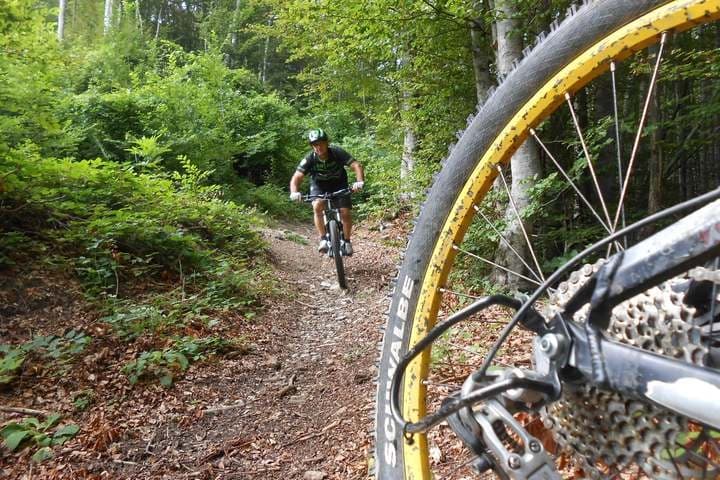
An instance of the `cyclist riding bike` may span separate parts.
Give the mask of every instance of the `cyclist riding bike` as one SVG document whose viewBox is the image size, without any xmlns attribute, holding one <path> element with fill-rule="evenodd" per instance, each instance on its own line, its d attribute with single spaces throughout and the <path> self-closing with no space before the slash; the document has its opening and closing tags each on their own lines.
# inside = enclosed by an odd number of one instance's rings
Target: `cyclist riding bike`
<svg viewBox="0 0 720 480">
<path fill-rule="evenodd" d="M 364 171 L 362 165 L 347 152 L 338 146 L 329 144 L 328 134 L 322 129 L 315 129 L 308 132 L 308 141 L 314 151 L 308 153 L 299 163 L 290 181 L 290 199 L 294 201 L 302 201 L 302 195 L 299 190 L 302 181 L 306 175 L 310 175 L 311 182 L 310 195 L 320 195 L 350 188 L 353 192 L 362 190 L 364 186 Z M 338 199 L 343 228 L 344 241 L 342 246 L 343 256 L 351 256 L 353 252 L 351 241 L 352 220 L 351 215 L 352 202 L 349 195 Z M 320 238 L 318 251 L 326 254 L 329 248 L 323 216 L 326 200 L 314 200 L 313 204 L 314 214 L 314 223 Z M 350 168 L 355 172 L 356 181 L 349 187 L 346 167 Z"/>
</svg>

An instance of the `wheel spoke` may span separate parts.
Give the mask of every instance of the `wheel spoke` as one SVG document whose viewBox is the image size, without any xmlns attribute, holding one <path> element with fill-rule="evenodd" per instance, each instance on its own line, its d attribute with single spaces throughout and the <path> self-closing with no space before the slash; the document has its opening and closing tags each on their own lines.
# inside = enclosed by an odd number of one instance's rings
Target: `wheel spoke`
<svg viewBox="0 0 720 480">
<path fill-rule="evenodd" d="M 476 300 L 482 297 L 458 292 L 444 288 L 439 288 L 440 293 L 448 293 L 457 296 L 465 298 L 469 298 L 475 300 Z"/>
<path fill-rule="evenodd" d="M 510 204 L 518 222 L 529 250 L 542 281 L 543 283 L 545 280 L 542 271 L 526 230 L 523 222 L 516 205 L 509 188 L 505 178 L 504 173 L 499 165 L 496 166 L 504 187 L 507 193 Z"/>
<path fill-rule="evenodd" d="M 618 173 L 618 179 L 619 189 L 622 190 L 623 178 L 621 143 L 621 139 L 619 123 L 616 80 L 616 65 L 614 59 L 610 66 L 612 85 L 613 99 L 614 119 L 616 142 L 617 163 Z M 623 229 L 626 225 L 626 221 L 624 208 L 620 206 L 621 225 Z M 624 247 L 627 248 L 627 239 L 623 239 Z"/>
<path fill-rule="evenodd" d="M 559 163 L 554 156 L 540 139 L 534 129 L 530 129 L 530 133 L 563 176 L 583 202 L 585 204 L 608 234 L 612 234 L 609 224 L 604 221 L 596 210 L 582 193 L 579 188 Z"/>
<path fill-rule="evenodd" d="M 477 255 L 466 250 L 462 249 L 456 245 L 453 245 L 453 249 L 495 267 L 500 269 L 506 272 L 528 281 L 536 285 L 541 285 L 538 281 L 511 270 L 505 267 L 483 257 Z"/>
<path fill-rule="evenodd" d="M 438 382 L 425 379 L 421 381 L 423 382 L 422 383 L 427 386 L 441 387 L 445 387 L 453 389 L 458 389 L 462 387 L 462 384 L 454 383 Z"/>
<path fill-rule="evenodd" d="M 479 213 L 485 221 L 493 230 L 500 238 L 504 244 L 508 247 L 523 264 L 528 270 L 538 281 L 542 281 L 542 280 L 535 271 L 524 259 L 510 243 L 494 225 L 487 217 L 477 205 L 473 205 L 473 207 L 477 213 Z"/>
<path fill-rule="evenodd" d="M 651 98 L 654 90 L 667 36 L 667 32 L 663 32 L 661 38 L 657 57 L 644 105 L 643 110 L 633 146 L 631 155 L 623 184 L 618 206 L 613 224 L 613 230 L 617 225 L 621 211 L 622 211 L 630 177 L 638 149 L 640 139 L 647 115 Z"/>
<path fill-rule="evenodd" d="M 595 189 L 602 207 L 608 225 L 611 225 L 611 221 L 605 200 L 601 190 L 593 164 L 582 131 L 572 104 L 572 100 L 570 94 L 566 92 L 565 97 L 570 110 L 574 125 L 582 146 Z M 611 234 L 614 233 L 614 228 L 611 226 Z"/>
</svg>

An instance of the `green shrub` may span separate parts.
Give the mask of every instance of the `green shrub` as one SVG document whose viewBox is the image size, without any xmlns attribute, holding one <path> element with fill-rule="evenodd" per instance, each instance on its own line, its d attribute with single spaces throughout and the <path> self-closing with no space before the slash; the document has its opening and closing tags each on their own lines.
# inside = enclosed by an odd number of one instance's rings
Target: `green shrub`
<svg viewBox="0 0 720 480">
<path fill-rule="evenodd" d="M 260 186 L 256 186 L 249 182 L 239 178 L 232 186 L 230 190 L 230 195 L 235 201 L 244 205 L 250 206 L 267 213 L 272 217 L 286 219 L 307 220 L 311 218 L 312 211 L 309 205 L 289 201 L 289 193 L 287 188 L 282 188 L 271 184 L 267 184 Z M 290 175 L 286 178 L 289 182 Z"/>
<path fill-rule="evenodd" d="M 92 339 L 82 331 L 71 329 L 61 336 L 54 335 L 46 336 L 35 336 L 31 340 L 16 346 L 5 344 L 0 344 L 0 385 L 8 384 L 16 378 L 26 359 L 32 355 L 49 362 L 46 366 L 50 369 L 59 372 L 63 372 L 76 356 L 83 352 Z"/>
<path fill-rule="evenodd" d="M 219 257 L 213 268 L 207 271 L 190 275 L 185 280 L 185 288 L 179 287 L 167 292 L 153 292 L 143 297 L 128 299 L 109 299 L 105 306 L 106 314 L 100 319 L 112 325 L 116 334 L 129 339 L 148 333 L 155 335 L 166 335 L 196 320 L 212 327 L 210 319 L 217 316 L 212 314 L 219 311 L 229 311 L 242 312 L 247 317 L 252 315 L 250 309 L 260 304 L 258 299 L 273 292 L 274 285 L 267 271 L 259 267 L 250 268 L 233 258 L 234 257 Z"/>
<path fill-rule="evenodd" d="M 43 422 L 33 417 L 27 418 L 19 422 L 11 422 L 3 427 L 0 431 L 0 435 L 3 439 L 3 444 L 12 452 L 24 445 L 29 445 L 33 448 L 39 448 L 31 458 L 36 461 L 40 462 L 53 457 L 51 446 L 61 445 L 76 435 L 79 430 L 78 425 L 70 424 L 53 429 L 62 417 L 58 414 L 52 414 Z"/>
<path fill-rule="evenodd" d="M 142 378 L 153 377 L 158 379 L 163 386 L 170 387 L 174 380 L 175 376 L 186 371 L 190 364 L 204 359 L 209 355 L 222 352 L 232 346 L 231 342 L 218 337 L 198 338 L 186 336 L 175 339 L 172 346 L 162 350 L 158 350 L 142 352 L 138 358 L 125 365 L 122 370 L 128 377 L 131 384 L 135 384 Z"/>
<path fill-rule="evenodd" d="M 0 345 L 0 354 L 3 354 L 0 358 L 0 385 L 8 384 L 15 379 L 26 359 L 27 353 L 23 348 L 2 344 L 4 345 Z"/>
<path fill-rule="evenodd" d="M 163 155 L 156 163 L 166 171 L 177 171 L 183 168 L 179 159 L 184 158 L 204 171 L 211 171 L 213 183 L 230 185 L 239 174 L 260 183 L 267 181 L 284 184 L 296 161 L 300 139 L 299 118 L 295 109 L 277 95 L 264 91 L 263 87 L 249 71 L 228 69 L 217 52 L 184 53 L 167 41 L 159 45 L 147 45 L 141 63 L 127 72 L 128 65 L 117 65 L 114 60 L 88 53 L 89 62 L 84 66 L 92 71 L 81 74 L 96 80 L 90 85 L 85 85 L 82 93 L 64 98 L 59 109 L 61 118 L 69 124 L 79 141 L 75 156 L 82 158 L 101 158 L 122 162 L 136 162 L 143 139 L 154 139 Z M 115 71 L 111 78 L 104 78 L 104 69 Z M 134 46 L 143 40 L 124 39 Z"/>
<path fill-rule="evenodd" d="M 261 264 L 266 245 L 256 228 L 262 221 L 252 210 L 217 198 L 207 198 L 219 193 L 200 184 L 205 177 L 197 171 L 176 175 L 174 181 L 157 175 L 137 174 L 117 164 L 100 160 L 76 162 L 70 160 L 44 159 L 28 148 L 14 151 L 0 163 L 0 173 L 5 177 L 5 187 L 0 196 L 8 205 L 17 206 L 1 218 L 5 230 L 12 231 L 26 222 L 28 212 L 32 212 L 33 229 L 38 230 L 64 254 L 72 259 L 90 294 L 117 294 L 121 288 L 139 277 L 168 275 L 212 279 L 217 277 L 217 272 L 252 270 Z M 242 280 L 236 276 L 228 282 L 236 284 Z M 219 250 L 231 252 L 221 258 Z"/>
<path fill-rule="evenodd" d="M 95 398 L 95 394 L 93 390 L 88 389 L 77 393 L 73 397 L 73 405 L 78 412 L 84 411 L 91 405 Z"/>
<path fill-rule="evenodd" d="M 366 179 L 365 189 L 353 196 L 353 203 L 356 214 L 361 217 L 386 218 L 393 218 L 404 207 L 400 199 L 401 193 L 399 173 L 400 167 L 400 157 L 399 152 L 393 152 L 379 144 L 372 135 L 364 136 L 346 137 L 341 142 L 342 146 L 349 152 L 364 166 Z"/>
</svg>

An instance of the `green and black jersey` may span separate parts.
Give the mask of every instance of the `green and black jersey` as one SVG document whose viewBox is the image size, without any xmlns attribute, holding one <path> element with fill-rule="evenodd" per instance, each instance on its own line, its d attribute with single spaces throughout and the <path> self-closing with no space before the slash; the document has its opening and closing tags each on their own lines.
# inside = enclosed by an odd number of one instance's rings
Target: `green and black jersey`
<svg viewBox="0 0 720 480">
<path fill-rule="evenodd" d="M 348 184 L 348 179 L 345 167 L 351 165 L 355 160 L 350 154 L 338 146 L 330 145 L 328 149 L 328 158 L 323 162 L 315 152 L 311 152 L 303 158 L 295 170 L 310 176 L 313 185 L 320 187 L 321 190 L 329 191 L 325 187 L 330 187 L 335 190 L 347 188 Z"/>
</svg>

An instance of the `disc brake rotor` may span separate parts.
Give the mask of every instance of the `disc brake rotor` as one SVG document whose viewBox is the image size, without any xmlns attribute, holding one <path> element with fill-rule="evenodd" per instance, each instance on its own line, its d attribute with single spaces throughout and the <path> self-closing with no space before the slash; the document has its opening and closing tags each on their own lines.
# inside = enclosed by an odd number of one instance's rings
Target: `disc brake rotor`
<svg viewBox="0 0 720 480">
<path fill-rule="evenodd" d="M 689 439 L 698 437 L 700 428 L 690 424 L 686 418 L 645 403 L 585 385 L 574 386 L 565 384 L 562 399 L 541 411 L 545 426 L 551 430 L 557 443 L 579 461 L 582 468 L 590 478 L 607 478 L 608 474 L 621 472 L 634 462 L 649 478 L 715 478 L 720 471 L 711 464 L 697 461 L 697 453 L 687 454 Z M 705 365 L 708 349 L 703 343 L 699 328 L 693 325 L 695 310 L 683 303 L 684 291 L 679 287 L 687 282 L 681 278 L 674 278 L 614 307 L 606 335 L 612 340 L 648 351 L 683 360 L 696 365 Z M 548 316 L 559 310 L 605 261 L 601 260 L 594 265 L 587 265 L 572 273 L 568 281 L 560 284 L 545 312 Z M 587 306 L 575 314 L 574 321 L 584 322 L 587 312 Z"/>
</svg>

